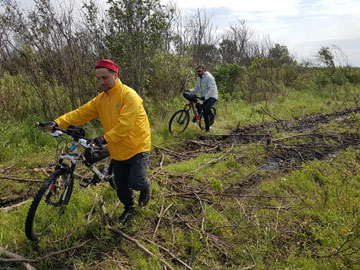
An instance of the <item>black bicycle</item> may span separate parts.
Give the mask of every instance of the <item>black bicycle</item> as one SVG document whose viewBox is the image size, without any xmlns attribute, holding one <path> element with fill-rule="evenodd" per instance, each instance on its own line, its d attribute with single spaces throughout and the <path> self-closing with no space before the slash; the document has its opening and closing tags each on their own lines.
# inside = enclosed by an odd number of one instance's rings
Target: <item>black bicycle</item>
<svg viewBox="0 0 360 270">
<path fill-rule="evenodd" d="M 176 135 L 180 134 L 184 132 L 188 126 L 190 121 L 190 111 L 192 111 L 193 115 L 192 122 L 197 123 L 202 131 L 205 127 L 205 125 L 203 112 L 199 113 L 198 112 L 196 108 L 196 103 L 197 103 L 199 99 L 198 97 L 196 102 L 191 102 L 191 101 L 185 105 L 183 109 L 176 111 L 172 116 L 169 123 L 169 132 L 175 135 Z M 214 123 L 216 114 L 216 109 L 213 107 L 211 108 L 212 116 L 209 116 L 209 125 L 212 125 Z"/>
<path fill-rule="evenodd" d="M 62 130 L 54 127 L 54 131 L 51 135 L 55 137 L 61 137 L 64 133 L 72 137 L 70 144 L 67 140 L 66 146 L 63 148 L 53 173 L 46 179 L 35 196 L 28 211 L 25 224 L 25 232 L 28 239 L 34 241 L 40 237 L 50 232 L 52 228 L 64 212 L 72 194 L 74 183 L 74 172 L 76 167 L 77 161 L 82 161 L 94 174 L 91 180 L 88 181 L 79 179 L 79 185 L 85 188 L 92 184 L 96 184 L 103 180 L 108 181 L 113 188 L 115 188 L 114 179 L 111 166 L 111 160 L 107 148 L 100 148 L 96 147 L 92 144 L 92 140 L 84 137 L 85 133 L 83 129 L 78 127 L 71 126 L 66 130 Z M 37 126 L 45 127 L 44 123 L 37 123 Z M 97 161 L 106 160 L 100 164 Z"/>
</svg>

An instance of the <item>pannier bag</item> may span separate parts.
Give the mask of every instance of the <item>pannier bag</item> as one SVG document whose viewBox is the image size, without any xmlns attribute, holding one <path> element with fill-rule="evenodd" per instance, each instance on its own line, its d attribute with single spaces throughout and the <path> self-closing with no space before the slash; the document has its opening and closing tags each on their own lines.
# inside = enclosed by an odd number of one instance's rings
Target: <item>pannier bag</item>
<svg viewBox="0 0 360 270">
<path fill-rule="evenodd" d="M 99 161 L 109 156 L 109 152 L 107 148 L 96 148 L 90 149 L 92 148 L 86 148 L 84 154 L 84 155 L 86 159 L 89 164 L 90 165 Z"/>
<path fill-rule="evenodd" d="M 191 94 L 191 92 L 187 90 L 188 91 L 183 92 L 184 99 L 185 97 L 188 101 L 193 102 L 197 102 L 197 98 L 196 95 Z"/>
</svg>

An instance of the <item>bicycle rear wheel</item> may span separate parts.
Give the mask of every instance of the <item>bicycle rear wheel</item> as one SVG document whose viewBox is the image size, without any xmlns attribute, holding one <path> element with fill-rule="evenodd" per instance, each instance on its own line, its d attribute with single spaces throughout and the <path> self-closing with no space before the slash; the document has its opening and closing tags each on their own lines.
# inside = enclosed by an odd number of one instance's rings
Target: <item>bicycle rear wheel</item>
<svg viewBox="0 0 360 270">
<path fill-rule="evenodd" d="M 216 113 L 216 109 L 213 107 L 211 108 L 212 116 L 209 116 L 209 124 L 210 126 L 213 125 L 213 124 L 215 120 Z M 199 124 L 200 129 L 202 129 L 202 131 L 205 127 L 205 125 L 203 113 L 201 113 Z"/>
<path fill-rule="evenodd" d="M 39 190 L 34 199 L 30 207 L 26 218 L 25 227 L 25 234 L 29 240 L 34 241 L 40 237 L 50 232 L 52 226 L 54 226 L 64 212 L 65 211 L 65 207 L 69 201 L 73 190 L 73 179 L 69 168 L 65 167 L 57 170 L 47 179 L 45 181 L 43 185 Z"/>
<path fill-rule="evenodd" d="M 169 124 L 169 132 L 176 135 L 176 134 L 180 134 L 184 132 L 186 129 L 190 121 L 190 119 L 189 112 L 185 110 L 180 110 L 176 112 L 175 112 L 173 116 L 171 118 Z"/>
</svg>

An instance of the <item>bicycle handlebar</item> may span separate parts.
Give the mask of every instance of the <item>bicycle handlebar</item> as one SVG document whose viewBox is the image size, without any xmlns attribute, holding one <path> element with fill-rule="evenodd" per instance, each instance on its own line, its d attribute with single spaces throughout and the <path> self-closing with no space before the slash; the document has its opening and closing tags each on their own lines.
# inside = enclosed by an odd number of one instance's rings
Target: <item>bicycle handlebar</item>
<svg viewBox="0 0 360 270">
<path fill-rule="evenodd" d="M 90 142 L 93 140 L 88 138 L 87 138 L 83 136 L 76 134 L 73 132 L 66 130 L 61 129 L 57 127 L 55 127 L 54 126 L 53 131 L 60 131 L 74 138 L 75 139 L 84 139 L 88 141 L 86 142 Z M 35 126 L 46 127 L 45 123 L 39 122 L 37 122 L 36 121 Z"/>
</svg>

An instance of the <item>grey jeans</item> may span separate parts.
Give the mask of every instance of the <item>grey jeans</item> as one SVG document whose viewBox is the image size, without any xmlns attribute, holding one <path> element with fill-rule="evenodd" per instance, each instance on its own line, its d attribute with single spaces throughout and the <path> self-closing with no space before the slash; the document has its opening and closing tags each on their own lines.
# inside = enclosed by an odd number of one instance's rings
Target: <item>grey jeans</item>
<svg viewBox="0 0 360 270">
<path fill-rule="evenodd" d="M 112 160 L 112 163 L 114 174 L 115 183 L 117 188 L 117 194 L 121 202 L 125 205 L 129 206 L 134 204 L 134 190 L 138 190 L 141 191 L 150 188 L 150 182 L 147 178 L 147 170 L 150 152 L 143 152 L 139 153 L 127 160 L 122 161 Z"/>
</svg>

